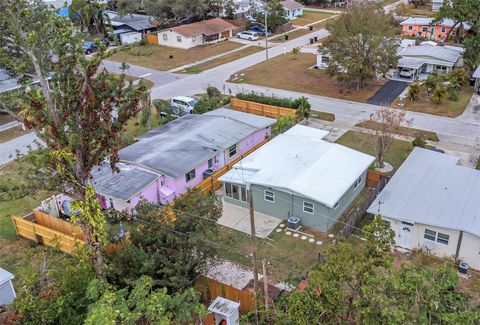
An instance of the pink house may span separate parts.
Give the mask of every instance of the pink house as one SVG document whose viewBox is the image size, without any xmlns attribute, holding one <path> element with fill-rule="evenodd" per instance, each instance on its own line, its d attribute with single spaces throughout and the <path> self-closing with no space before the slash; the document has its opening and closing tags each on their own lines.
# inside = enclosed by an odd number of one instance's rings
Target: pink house
<svg viewBox="0 0 480 325">
<path fill-rule="evenodd" d="M 108 163 L 104 163 L 93 171 L 93 184 L 99 195 L 103 208 L 113 208 L 120 211 L 127 210 L 131 211 L 142 198 L 156 204 L 168 204 L 175 198 L 194 186 L 213 173 L 241 155 L 271 135 L 271 126 L 275 123 L 274 119 L 249 114 L 222 108 L 200 115 L 191 114 L 181 117 L 161 127 L 152 130 L 139 137 L 139 141 L 119 151 L 120 162 L 118 166 L 121 172 L 113 174 Z"/>
<path fill-rule="evenodd" d="M 441 41 L 445 40 L 447 35 L 454 25 L 454 21 L 450 19 L 445 19 L 440 22 L 434 23 L 434 18 L 425 18 L 411 17 L 400 23 L 402 27 L 402 32 L 404 36 L 419 37 L 427 38 L 432 40 Z M 464 24 L 462 29 L 469 30 L 471 26 Z"/>
</svg>

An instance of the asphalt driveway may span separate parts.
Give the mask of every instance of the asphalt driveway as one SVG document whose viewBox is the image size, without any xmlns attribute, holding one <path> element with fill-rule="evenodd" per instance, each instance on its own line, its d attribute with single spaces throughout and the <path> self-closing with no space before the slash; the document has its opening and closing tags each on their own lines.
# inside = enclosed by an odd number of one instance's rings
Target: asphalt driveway
<svg viewBox="0 0 480 325">
<path fill-rule="evenodd" d="M 367 103 L 375 105 L 388 106 L 392 102 L 406 89 L 409 84 L 408 82 L 399 81 L 393 80 L 389 80 L 386 84 L 381 87 L 372 97 L 367 100 Z"/>
</svg>

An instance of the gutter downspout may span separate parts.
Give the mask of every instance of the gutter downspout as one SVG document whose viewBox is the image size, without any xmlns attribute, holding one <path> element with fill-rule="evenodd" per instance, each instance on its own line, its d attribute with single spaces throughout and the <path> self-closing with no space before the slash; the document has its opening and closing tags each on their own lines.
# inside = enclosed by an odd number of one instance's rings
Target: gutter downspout
<svg viewBox="0 0 480 325">
<path fill-rule="evenodd" d="M 460 233 L 457 245 L 455 256 L 455 260 L 457 260 L 459 255 L 460 248 L 462 243 L 463 237 L 463 231 L 460 231 Z"/>
</svg>

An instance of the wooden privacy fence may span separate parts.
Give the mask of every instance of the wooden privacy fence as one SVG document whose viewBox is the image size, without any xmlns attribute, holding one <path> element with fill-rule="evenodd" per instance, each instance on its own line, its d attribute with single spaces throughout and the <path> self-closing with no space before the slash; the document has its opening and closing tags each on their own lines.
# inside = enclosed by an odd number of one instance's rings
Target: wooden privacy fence
<svg viewBox="0 0 480 325">
<path fill-rule="evenodd" d="M 269 105 L 243 100 L 236 98 L 231 98 L 231 106 L 234 110 L 252 114 L 275 118 L 281 116 L 295 116 L 296 110 L 292 109 Z"/>
<path fill-rule="evenodd" d="M 238 158 L 234 160 L 222 168 L 217 171 L 211 176 L 207 178 L 194 187 L 200 189 L 202 193 L 206 193 L 214 191 L 220 188 L 222 184 L 218 179 L 227 172 L 232 169 L 235 164 L 242 159 L 269 141 L 269 138 L 265 138 L 262 142 L 259 143 L 255 146 L 247 151 Z"/>
<path fill-rule="evenodd" d="M 233 301 L 240 303 L 239 311 L 242 313 L 246 313 L 252 311 L 254 308 L 254 297 L 252 292 L 244 291 L 231 286 L 203 276 L 202 276 L 197 279 L 194 286 L 195 290 L 201 293 L 203 301 L 209 304 L 217 297 L 220 296 Z"/>
<path fill-rule="evenodd" d="M 381 179 L 384 175 L 380 172 L 373 170 L 369 169 L 367 172 L 367 178 L 366 185 L 373 188 L 377 187 Z"/>
<path fill-rule="evenodd" d="M 155 45 L 159 45 L 158 40 L 158 34 L 154 33 L 156 34 L 146 34 L 146 43 L 149 44 Z"/>
<path fill-rule="evenodd" d="M 16 232 L 17 236 L 32 240 L 40 244 L 52 247 L 57 247 L 63 252 L 71 254 L 74 250 L 77 247 L 85 245 L 80 228 L 72 225 L 66 221 L 50 216 L 39 211 L 33 211 L 33 213 L 22 217 L 13 216 L 12 219 Z"/>
</svg>

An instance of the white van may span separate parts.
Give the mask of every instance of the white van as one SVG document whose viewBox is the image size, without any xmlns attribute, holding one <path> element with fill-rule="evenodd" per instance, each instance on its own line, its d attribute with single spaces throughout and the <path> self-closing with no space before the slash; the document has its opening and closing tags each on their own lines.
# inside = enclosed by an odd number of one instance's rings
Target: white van
<svg viewBox="0 0 480 325">
<path fill-rule="evenodd" d="M 177 96 L 179 97 L 173 97 L 171 100 L 171 104 L 174 106 L 181 108 L 184 112 L 184 113 L 191 114 L 194 107 L 197 102 L 197 100 L 193 98 L 189 97 L 181 96 Z"/>
</svg>

